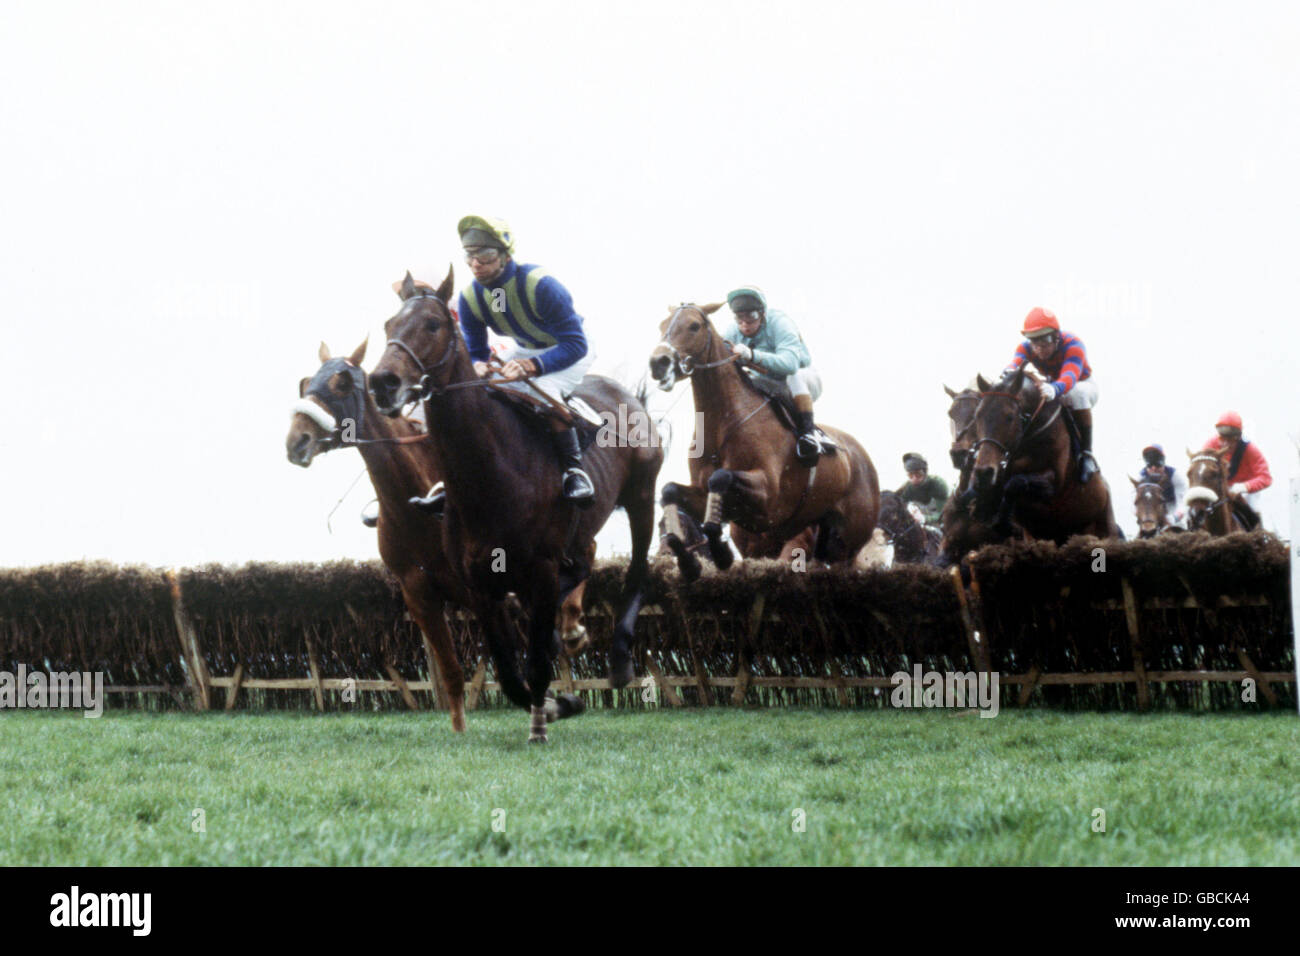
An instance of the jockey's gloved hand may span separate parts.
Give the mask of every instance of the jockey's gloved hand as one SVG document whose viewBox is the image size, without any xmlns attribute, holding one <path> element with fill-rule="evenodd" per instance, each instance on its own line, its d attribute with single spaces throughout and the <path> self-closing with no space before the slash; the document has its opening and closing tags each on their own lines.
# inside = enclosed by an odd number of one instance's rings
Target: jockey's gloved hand
<svg viewBox="0 0 1300 956">
<path fill-rule="evenodd" d="M 1054 400 L 1057 396 L 1054 386 L 1050 383 L 1043 382 L 1038 385 L 1038 389 L 1044 401 L 1049 401 Z"/>
<path fill-rule="evenodd" d="M 742 360 L 747 362 L 752 360 L 753 356 L 752 348 L 742 343 L 741 343 L 732 345 L 733 353 L 739 356 Z"/>
<path fill-rule="evenodd" d="M 489 369 L 489 365 L 484 362 L 474 362 L 473 365 L 475 372 L 480 378 L 487 376 Z"/>
<path fill-rule="evenodd" d="M 1229 494 L 1236 495 L 1243 495 L 1247 493 L 1247 488 L 1246 484 L 1238 482 L 1233 484 L 1229 487 Z"/>
</svg>

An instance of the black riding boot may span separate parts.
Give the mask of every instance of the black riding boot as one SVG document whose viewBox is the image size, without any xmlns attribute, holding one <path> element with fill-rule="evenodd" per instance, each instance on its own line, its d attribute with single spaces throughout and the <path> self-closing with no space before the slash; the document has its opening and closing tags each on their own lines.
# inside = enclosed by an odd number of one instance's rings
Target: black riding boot
<svg viewBox="0 0 1300 956">
<path fill-rule="evenodd" d="M 1075 422 L 1078 429 L 1081 448 L 1079 458 L 1080 481 L 1085 484 L 1099 471 L 1098 467 L 1092 453 L 1092 409 L 1079 409 L 1074 411 Z"/>
<path fill-rule="evenodd" d="M 445 515 L 446 494 L 443 482 L 438 481 L 430 490 L 426 496 L 408 498 L 408 503 L 420 510 L 433 515 L 440 519 Z"/>
<path fill-rule="evenodd" d="M 822 451 L 821 443 L 816 434 L 812 411 L 797 411 L 797 422 L 799 433 L 796 444 L 796 455 L 799 461 L 806 465 L 812 465 L 816 463 Z"/>
<path fill-rule="evenodd" d="M 562 487 L 563 497 L 583 508 L 590 507 L 594 502 L 594 486 L 590 478 L 582 468 L 582 459 L 578 433 L 576 427 L 570 427 L 561 431 L 555 432 L 555 447 L 563 470 Z"/>
</svg>

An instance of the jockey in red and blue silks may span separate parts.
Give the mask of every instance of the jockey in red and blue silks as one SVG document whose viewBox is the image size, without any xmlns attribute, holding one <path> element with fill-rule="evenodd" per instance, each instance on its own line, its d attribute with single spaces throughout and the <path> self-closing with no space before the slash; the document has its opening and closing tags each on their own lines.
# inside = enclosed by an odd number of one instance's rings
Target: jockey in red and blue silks
<svg viewBox="0 0 1300 956">
<path fill-rule="evenodd" d="M 1005 374 L 1013 372 L 1028 362 L 1049 380 L 1039 386 L 1045 400 L 1059 399 L 1069 411 L 1078 429 L 1080 443 L 1079 468 L 1080 482 L 1087 483 L 1098 470 L 1092 451 L 1092 408 L 1098 400 L 1098 388 L 1087 360 L 1085 346 L 1075 334 L 1061 331 L 1057 318 L 1051 311 L 1036 306 L 1026 317 L 1022 331 L 1025 340 L 1019 345 Z"/>
</svg>

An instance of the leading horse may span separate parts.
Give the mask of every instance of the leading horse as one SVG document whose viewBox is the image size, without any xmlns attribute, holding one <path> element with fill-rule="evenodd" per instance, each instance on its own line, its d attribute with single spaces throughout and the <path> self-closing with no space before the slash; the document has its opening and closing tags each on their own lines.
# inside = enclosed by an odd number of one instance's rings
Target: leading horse
<svg viewBox="0 0 1300 956">
<path fill-rule="evenodd" d="M 380 410 L 395 416 L 410 400 L 423 399 L 433 453 L 444 476 L 447 508 L 443 525 L 444 547 L 470 593 L 471 602 L 487 636 L 502 688 L 512 703 L 530 710 L 530 742 L 546 742 L 545 698 L 552 675 L 552 624 L 559 601 L 589 575 L 588 546 L 617 505 L 626 509 L 632 533 L 632 554 L 616 616 L 609 677 L 613 687 L 624 687 L 633 677 L 630 644 L 648 570 L 648 551 L 653 532 L 654 490 L 663 455 L 651 424 L 645 438 L 634 432 L 594 442 L 585 451 L 583 465 L 596 487 L 595 501 L 585 509 L 560 498 L 560 476 L 548 425 L 487 392 L 492 380 L 478 377 L 448 300 L 452 293 L 451 273 L 438 290 L 418 289 L 408 273 L 401 287 L 402 307 L 384 326 L 389 339 L 384 356 L 371 373 L 371 389 Z M 589 374 L 576 392 L 607 422 L 650 422 L 642 402 L 613 380 Z M 525 682 L 519 673 L 505 598 L 513 590 L 530 616 Z M 571 694 L 556 696 L 561 718 L 580 711 L 582 702 Z"/>
<path fill-rule="evenodd" d="M 1069 430 L 1061 415 L 1066 414 L 1059 400 L 1045 401 L 1023 367 L 993 385 L 977 375 L 980 400 L 974 415 L 974 459 L 972 475 L 977 519 L 995 515 L 993 526 L 1004 524 L 1011 515 L 1030 537 L 1063 543 L 1072 535 L 1092 535 L 1100 538 L 1120 537 L 1113 515 L 1109 487 L 1099 474 L 1086 484 L 1079 482 L 1077 456 L 1073 455 Z"/>
<path fill-rule="evenodd" d="M 721 535 L 723 521 L 731 521 L 732 537 L 744 556 L 767 556 L 779 545 L 783 557 L 789 558 L 791 540 L 815 525 L 814 557 L 826 563 L 850 563 L 870 539 L 879 513 L 879 486 L 874 466 L 862 446 L 848 433 L 828 427 L 823 430 L 839 447 L 810 468 L 797 463 L 794 434 L 778 416 L 773 397 L 757 389 L 709 318 L 722 304 L 699 306 L 688 302 L 677 308 L 659 325 L 663 337 L 650 356 L 650 373 L 662 390 L 671 390 L 680 379 L 690 377 L 699 430 L 693 441 L 702 454 L 689 460 L 690 485 L 666 484 L 662 496 L 667 527 L 666 542 L 678 558 L 679 570 L 688 582 L 700 574 L 699 560 L 682 543 L 689 535 L 682 518 L 701 523 L 710 556 L 719 570 L 729 568 L 735 556 Z"/>
<path fill-rule="evenodd" d="M 444 614 L 447 602 L 469 608 L 469 593 L 447 560 L 438 520 L 408 503 L 411 497 L 423 494 L 441 475 L 423 431 L 407 419 L 382 416 L 372 400 L 361 365 L 367 348 L 364 342 L 348 357 L 332 357 L 323 342 L 318 353 L 322 364 L 317 373 L 299 383 L 300 399 L 293 408 L 286 446 L 289 461 L 306 469 L 317 455 L 350 445 L 359 449 L 379 502 L 377 533 L 380 558 L 398 581 L 408 612 L 421 631 L 437 664 L 454 731 L 465 731 L 464 676 Z M 585 643 L 581 601 L 583 585 L 568 595 L 556 626 L 568 654 L 576 653 Z"/>
<path fill-rule="evenodd" d="M 959 470 L 959 478 L 940 517 L 942 537 L 934 563 L 944 566 L 958 565 L 968 553 L 986 545 L 1002 542 L 1022 534 L 1006 522 L 995 528 L 990 519 L 978 520 L 973 513 L 975 493 L 972 487 L 972 474 L 974 466 L 975 413 L 980 401 L 980 391 L 969 386 L 958 393 L 945 385 L 944 390 L 951 400 L 948 415 L 952 441 L 950 456 L 954 468 Z"/>
</svg>

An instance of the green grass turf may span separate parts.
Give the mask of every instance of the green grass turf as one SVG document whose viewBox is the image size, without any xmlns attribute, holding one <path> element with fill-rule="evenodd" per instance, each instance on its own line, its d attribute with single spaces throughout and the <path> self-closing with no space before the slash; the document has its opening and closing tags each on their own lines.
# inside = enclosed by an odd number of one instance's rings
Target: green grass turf
<svg viewBox="0 0 1300 956">
<path fill-rule="evenodd" d="M 8 712 L 0 718 L 0 864 L 1198 864 L 1300 864 L 1300 722 L 1295 715 L 1137 715 L 1004 711 L 994 719 L 915 711 L 692 710 L 649 712 L 594 712 L 552 726 L 550 746 L 526 745 L 527 716 L 511 711 L 471 712 L 469 733 L 455 737 L 444 714 L 151 714 L 115 711 L 95 721 L 66 713 Z M 192 832 L 193 809 L 205 810 L 206 833 Z M 1106 833 L 1093 832 L 1094 808 L 1105 810 Z M 795 808 L 806 812 L 806 831 L 794 832 Z M 505 810 L 503 833 L 491 827 L 497 809 Z"/>
</svg>

